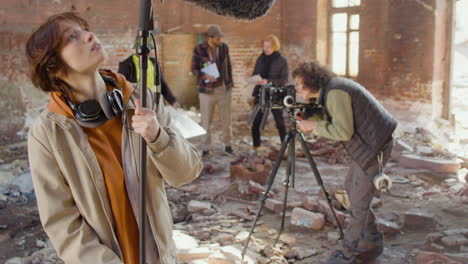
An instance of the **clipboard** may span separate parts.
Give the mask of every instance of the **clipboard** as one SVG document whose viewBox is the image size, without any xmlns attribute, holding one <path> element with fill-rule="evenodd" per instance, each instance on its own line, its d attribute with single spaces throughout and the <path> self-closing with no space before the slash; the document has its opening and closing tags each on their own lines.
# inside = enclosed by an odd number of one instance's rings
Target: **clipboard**
<svg viewBox="0 0 468 264">
<path fill-rule="evenodd" d="M 217 66 L 216 63 L 210 63 L 205 67 L 200 70 L 204 73 L 214 78 L 219 78 L 220 76 L 220 74 Z"/>
</svg>

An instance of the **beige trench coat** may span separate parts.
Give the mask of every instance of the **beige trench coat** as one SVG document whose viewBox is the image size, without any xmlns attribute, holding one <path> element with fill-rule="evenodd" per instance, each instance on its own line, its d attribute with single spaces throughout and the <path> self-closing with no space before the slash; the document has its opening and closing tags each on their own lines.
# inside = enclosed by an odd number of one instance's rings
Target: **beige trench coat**
<svg viewBox="0 0 468 264">
<path fill-rule="evenodd" d="M 59 256 L 67 263 L 97 264 L 102 263 L 123 263 L 121 253 L 114 228 L 112 214 L 103 176 L 99 164 L 83 130 L 73 119 L 45 110 L 31 128 L 28 139 L 28 153 L 41 222 Z M 153 143 L 148 144 L 148 155 L 146 185 L 146 211 L 149 218 L 149 225 L 158 249 L 160 264 L 172 264 L 177 262 L 176 250 L 172 235 L 172 218 L 166 195 L 164 182 L 175 187 L 191 182 L 198 176 L 203 166 L 197 150 L 189 143 L 169 127 L 170 119 L 161 102 L 156 114 L 162 128 L 159 138 Z M 122 159 L 129 196 L 136 196 L 129 189 L 129 184 L 138 185 L 139 135 L 124 127 L 122 139 Z M 133 100 L 130 100 L 123 115 L 130 121 L 134 107 Z"/>
</svg>

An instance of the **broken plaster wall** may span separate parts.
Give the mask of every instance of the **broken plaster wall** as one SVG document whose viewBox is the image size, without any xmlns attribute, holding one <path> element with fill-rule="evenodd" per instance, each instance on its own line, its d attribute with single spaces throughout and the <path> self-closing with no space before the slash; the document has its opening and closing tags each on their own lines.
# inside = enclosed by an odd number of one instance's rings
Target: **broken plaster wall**
<svg viewBox="0 0 468 264">
<path fill-rule="evenodd" d="M 415 0 L 409 1 L 393 0 L 388 2 L 388 28 L 385 32 L 387 43 L 386 65 L 387 73 L 382 86 L 383 92 L 376 92 L 385 98 L 400 102 L 401 107 L 396 110 L 409 112 L 411 110 L 413 115 L 419 113 L 413 121 L 427 121 L 441 117 L 443 105 L 443 94 L 444 84 L 448 76 L 446 64 L 450 61 L 446 56 L 445 50 L 448 44 L 447 33 L 447 0 Z M 412 102 L 409 104 L 403 101 Z"/>
<path fill-rule="evenodd" d="M 3 101 L 0 105 L 0 145 L 10 144 L 20 140 L 24 140 L 29 127 L 35 118 L 44 108 L 48 100 L 48 96 L 33 86 L 28 77 L 28 71 L 25 54 L 25 44 L 28 37 L 38 25 L 51 15 L 62 12 L 71 11 L 77 11 L 83 14 L 100 40 L 109 55 L 109 59 L 103 67 L 117 70 L 118 63 L 131 53 L 131 49 L 135 34 L 138 15 L 138 5 L 129 5 L 129 1 L 123 0 L 112 1 L 108 0 L 90 2 L 86 1 L 58 0 L 35 0 L 31 1 L 23 0 L 16 1 L 0 1 L 0 95 Z"/>
<path fill-rule="evenodd" d="M 316 1 L 292 0 L 277 0 L 274 6 L 266 16 L 250 22 L 240 21 L 215 15 L 181 1 L 168 1 L 161 7 L 157 6 L 161 12 L 157 18 L 162 33 L 183 34 L 188 32 L 202 34 L 210 25 L 219 25 L 226 36 L 222 40 L 229 45 L 233 70 L 235 86 L 232 93 L 233 119 L 245 119 L 251 108 L 247 103 L 252 93 L 253 85 L 248 85 L 246 79 L 251 76 L 257 57 L 262 53 L 261 39 L 267 35 L 274 34 L 281 40 L 281 52 L 288 60 L 290 73 L 300 62 L 314 60 L 316 56 L 316 38 L 317 5 Z M 182 44 L 163 48 L 178 49 L 186 45 Z M 304 15 L 304 10 L 307 10 L 307 15 Z M 186 65 L 187 69 L 188 72 L 190 65 Z M 171 84 L 171 80 L 167 81 Z"/>
<path fill-rule="evenodd" d="M 360 72 L 358 80 L 388 106 L 390 111 L 403 120 L 413 115 L 414 121 L 422 116 L 430 119 L 440 106 L 441 90 L 446 76 L 443 72 L 445 68 L 436 67 L 447 60 L 443 55 L 445 39 L 444 22 L 444 0 L 361 0 L 361 15 Z M 132 4 L 127 0 L 88 2 L 84 1 L 56 0 L 30 1 L 20 0 L 16 1 L 1 1 L 0 6 L 0 74 L 9 86 L 1 94 L 9 100 L 9 104 L 0 104 L 0 112 L 4 114 L 0 120 L 0 130 L 4 144 L 25 134 L 32 120 L 47 103 L 47 96 L 33 87 L 28 80 L 24 48 L 27 37 L 37 25 L 47 17 L 55 13 L 74 10 L 83 13 L 109 54 L 105 67 L 116 70 L 119 62 L 132 53 L 133 40 L 137 30 L 138 4 Z M 329 50 L 328 36 L 329 24 L 327 12 L 329 1 L 289 0 L 278 0 L 268 15 L 252 22 L 245 22 L 218 16 L 180 0 L 165 1 L 164 7 L 155 1 L 155 22 L 163 34 L 197 34 L 203 32 L 212 24 L 220 25 L 225 33 L 224 41 L 229 44 L 234 68 L 233 113 L 235 119 L 245 118 L 250 109 L 246 101 L 250 97 L 252 86 L 246 85 L 246 78 L 251 75 L 256 59 L 261 52 L 260 38 L 268 34 L 278 35 L 282 44 L 281 52 L 288 58 L 290 73 L 300 62 L 315 60 L 326 62 Z M 184 70 L 188 74 L 190 65 L 183 65 Z M 173 50 L 181 46 L 174 45 Z M 405 115 L 410 110 L 412 115 Z"/>
<path fill-rule="evenodd" d="M 447 4 L 442 0 L 362 0 L 360 10 L 361 17 L 360 36 L 360 72 L 357 80 L 383 101 L 398 118 L 408 120 L 407 112 L 411 110 L 413 121 L 420 119 L 427 121 L 439 116 L 442 102 L 442 90 L 446 76 L 444 64 L 449 60 L 445 56 L 446 40 L 446 24 Z M 202 32 L 211 24 L 220 25 L 226 34 L 224 41 L 229 44 L 232 56 L 236 86 L 233 91 L 233 111 L 235 116 L 241 117 L 243 112 L 250 109 L 246 103 L 252 87 L 246 85 L 245 80 L 251 73 L 257 56 L 261 51 L 257 40 L 266 34 L 272 33 L 280 37 L 282 45 L 281 51 L 288 60 L 290 73 L 300 62 L 317 60 L 325 64 L 329 57 L 329 45 L 327 35 L 329 31 L 328 11 L 329 1 L 288 0 L 278 1 L 268 15 L 253 22 L 241 22 L 213 15 L 181 1 L 169 3 L 164 11 L 165 16 L 160 19 L 162 31 L 171 30 L 186 32 Z"/>
</svg>

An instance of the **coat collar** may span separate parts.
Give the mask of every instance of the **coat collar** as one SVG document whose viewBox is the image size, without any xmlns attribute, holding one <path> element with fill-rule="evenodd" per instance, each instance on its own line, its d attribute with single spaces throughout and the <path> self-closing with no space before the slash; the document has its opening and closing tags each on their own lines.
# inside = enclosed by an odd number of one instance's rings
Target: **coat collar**
<svg viewBox="0 0 468 264">
<path fill-rule="evenodd" d="M 55 122 L 65 129 L 70 129 L 74 120 L 73 112 L 66 102 L 60 92 L 52 92 L 50 95 L 50 101 L 46 108 L 44 112 L 45 117 Z M 129 83 L 121 74 L 115 73 L 109 70 L 101 69 L 100 72 L 103 75 L 111 77 L 116 81 L 121 88 L 123 94 L 125 105 L 125 112 L 132 111 L 132 113 L 135 108 L 135 104 L 131 99 L 133 94 L 138 93 L 138 91 L 135 91 L 136 87 Z"/>
</svg>

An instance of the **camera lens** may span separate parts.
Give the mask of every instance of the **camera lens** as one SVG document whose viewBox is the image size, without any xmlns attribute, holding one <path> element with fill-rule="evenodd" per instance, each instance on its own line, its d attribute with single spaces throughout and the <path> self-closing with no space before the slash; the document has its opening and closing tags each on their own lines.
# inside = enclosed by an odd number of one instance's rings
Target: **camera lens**
<svg viewBox="0 0 468 264">
<path fill-rule="evenodd" d="M 288 95 L 286 96 L 285 96 L 283 100 L 283 104 L 287 107 L 291 107 L 295 102 L 294 98 L 292 97 L 294 96 Z"/>
</svg>

